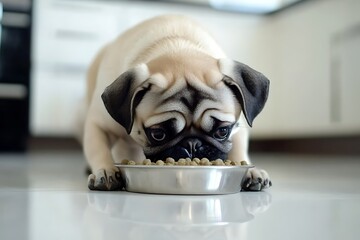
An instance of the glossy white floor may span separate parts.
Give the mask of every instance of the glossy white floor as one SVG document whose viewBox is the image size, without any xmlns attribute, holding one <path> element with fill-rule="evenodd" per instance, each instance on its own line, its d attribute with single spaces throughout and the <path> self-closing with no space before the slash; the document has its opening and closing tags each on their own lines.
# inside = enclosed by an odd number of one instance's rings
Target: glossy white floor
<svg viewBox="0 0 360 240">
<path fill-rule="evenodd" d="M 0 239 L 2 240 L 83 239 L 109 240 L 114 239 L 184 239 L 188 240 L 195 239 L 262 239 L 327 239 L 360 239 L 360 157 L 331 157 L 280 155 L 254 155 L 252 160 L 255 164 L 268 170 L 272 176 L 273 188 L 263 192 L 242 192 L 237 194 L 214 196 L 175 196 L 139 194 L 124 192 L 91 192 L 86 187 L 85 164 L 81 152 L 35 152 L 26 154 L 0 154 Z"/>
</svg>

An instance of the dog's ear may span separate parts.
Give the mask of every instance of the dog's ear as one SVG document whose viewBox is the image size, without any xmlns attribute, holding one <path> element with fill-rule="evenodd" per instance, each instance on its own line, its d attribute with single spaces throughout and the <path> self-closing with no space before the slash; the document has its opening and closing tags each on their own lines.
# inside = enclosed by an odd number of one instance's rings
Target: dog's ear
<svg viewBox="0 0 360 240">
<path fill-rule="evenodd" d="M 134 119 L 135 109 L 151 86 L 150 84 L 144 84 L 145 80 L 149 77 L 148 67 L 144 64 L 127 71 L 122 74 L 111 84 L 105 89 L 101 96 L 106 109 L 112 118 L 120 124 L 125 128 L 128 134 L 130 133 L 133 125 Z"/>
<path fill-rule="evenodd" d="M 253 69 L 246 65 L 232 60 L 226 59 L 220 59 L 219 64 L 220 70 L 225 76 L 223 80 L 228 87 L 233 91 L 241 106 L 249 126 L 252 126 L 253 121 L 256 116 L 260 113 L 264 106 L 268 96 L 270 81 L 262 74 Z"/>
</svg>

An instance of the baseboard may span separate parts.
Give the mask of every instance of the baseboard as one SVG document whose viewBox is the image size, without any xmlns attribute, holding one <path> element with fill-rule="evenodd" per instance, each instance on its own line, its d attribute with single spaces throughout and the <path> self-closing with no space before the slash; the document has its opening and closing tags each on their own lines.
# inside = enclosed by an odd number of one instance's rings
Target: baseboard
<svg viewBox="0 0 360 240">
<path fill-rule="evenodd" d="M 276 152 L 291 153 L 314 154 L 326 154 L 349 155 L 360 155 L 360 136 L 355 136 L 351 137 L 338 137 L 324 138 L 320 137 L 316 138 L 308 138 L 286 139 L 253 140 L 250 142 L 249 148 L 250 152 Z"/>
<path fill-rule="evenodd" d="M 360 135 L 355 137 L 351 137 L 315 138 L 280 139 L 251 140 L 249 146 L 249 151 L 255 153 L 290 153 L 313 154 L 327 154 L 350 155 L 360 155 Z M 76 139 L 72 138 L 58 138 L 48 137 L 34 138 L 29 138 L 27 150 L 77 150 L 81 151 L 82 147 Z"/>
<path fill-rule="evenodd" d="M 67 138 L 47 137 L 32 137 L 28 139 L 28 144 L 27 148 L 29 151 L 48 150 L 77 150 L 81 151 L 82 147 L 80 143 L 74 138 Z"/>
</svg>

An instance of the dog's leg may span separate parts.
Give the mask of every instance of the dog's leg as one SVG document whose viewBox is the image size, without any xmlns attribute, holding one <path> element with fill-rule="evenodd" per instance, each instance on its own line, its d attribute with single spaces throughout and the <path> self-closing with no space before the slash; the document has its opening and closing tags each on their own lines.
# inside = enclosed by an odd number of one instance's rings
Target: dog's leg
<svg viewBox="0 0 360 240">
<path fill-rule="evenodd" d="M 242 185 L 242 190 L 249 191 L 259 191 L 263 189 L 268 188 L 272 185 L 269 175 L 265 170 L 254 167 L 249 170 L 244 178 Z M 229 159 L 236 161 L 246 161 L 250 166 L 251 162 L 248 155 L 248 148 L 249 136 L 248 129 L 244 127 L 240 127 L 240 128 L 236 134 L 233 138 L 233 147 L 229 155 Z"/>
<path fill-rule="evenodd" d="M 249 130 L 246 127 L 240 126 L 235 135 L 232 137 L 232 141 L 233 145 L 232 149 L 229 153 L 228 158 L 231 160 L 238 162 L 242 161 L 246 161 L 249 165 L 251 163 L 248 154 Z"/>
<path fill-rule="evenodd" d="M 112 149 L 112 153 L 113 159 L 115 163 L 121 163 L 122 159 L 132 160 L 138 163 L 140 163 L 146 158 L 143 152 L 143 149 L 137 144 L 135 142 L 132 138 L 126 138 L 128 139 L 118 138 L 114 143 Z"/>
<path fill-rule="evenodd" d="M 123 185 L 119 169 L 116 167 L 114 165 L 111 153 L 111 145 L 109 137 L 99 126 L 90 119 L 87 119 L 85 124 L 84 145 L 84 150 L 87 160 L 90 165 L 92 172 L 88 178 L 88 185 L 89 189 L 94 190 L 117 190 L 122 189 Z"/>
</svg>

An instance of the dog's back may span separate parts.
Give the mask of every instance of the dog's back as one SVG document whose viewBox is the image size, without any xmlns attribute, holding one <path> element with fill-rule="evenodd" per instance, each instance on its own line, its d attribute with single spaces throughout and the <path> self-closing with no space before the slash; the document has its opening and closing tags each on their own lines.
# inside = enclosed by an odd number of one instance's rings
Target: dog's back
<svg viewBox="0 0 360 240">
<path fill-rule="evenodd" d="M 107 86 L 122 73 L 135 66 L 142 63 L 146 63 L 155 57 L 160 55 L 166 51 L 171 51 L 183 47 L 200 51 L 218 59 L 226 56 L 221 49 L 209 34 L 195 22 L 187 17 L 175 15 L 166 15 L 153 18 L 135 26 L 122 34 L 100 51 L 98 55 L 89 69 L 88 80 L 89 87 L 87 96 L 91 97 L 94 87 L 96 79 L 101 79 L 103 86 Z M 99 62 L 103 63 L 99 66 Z"/>
</svg>

